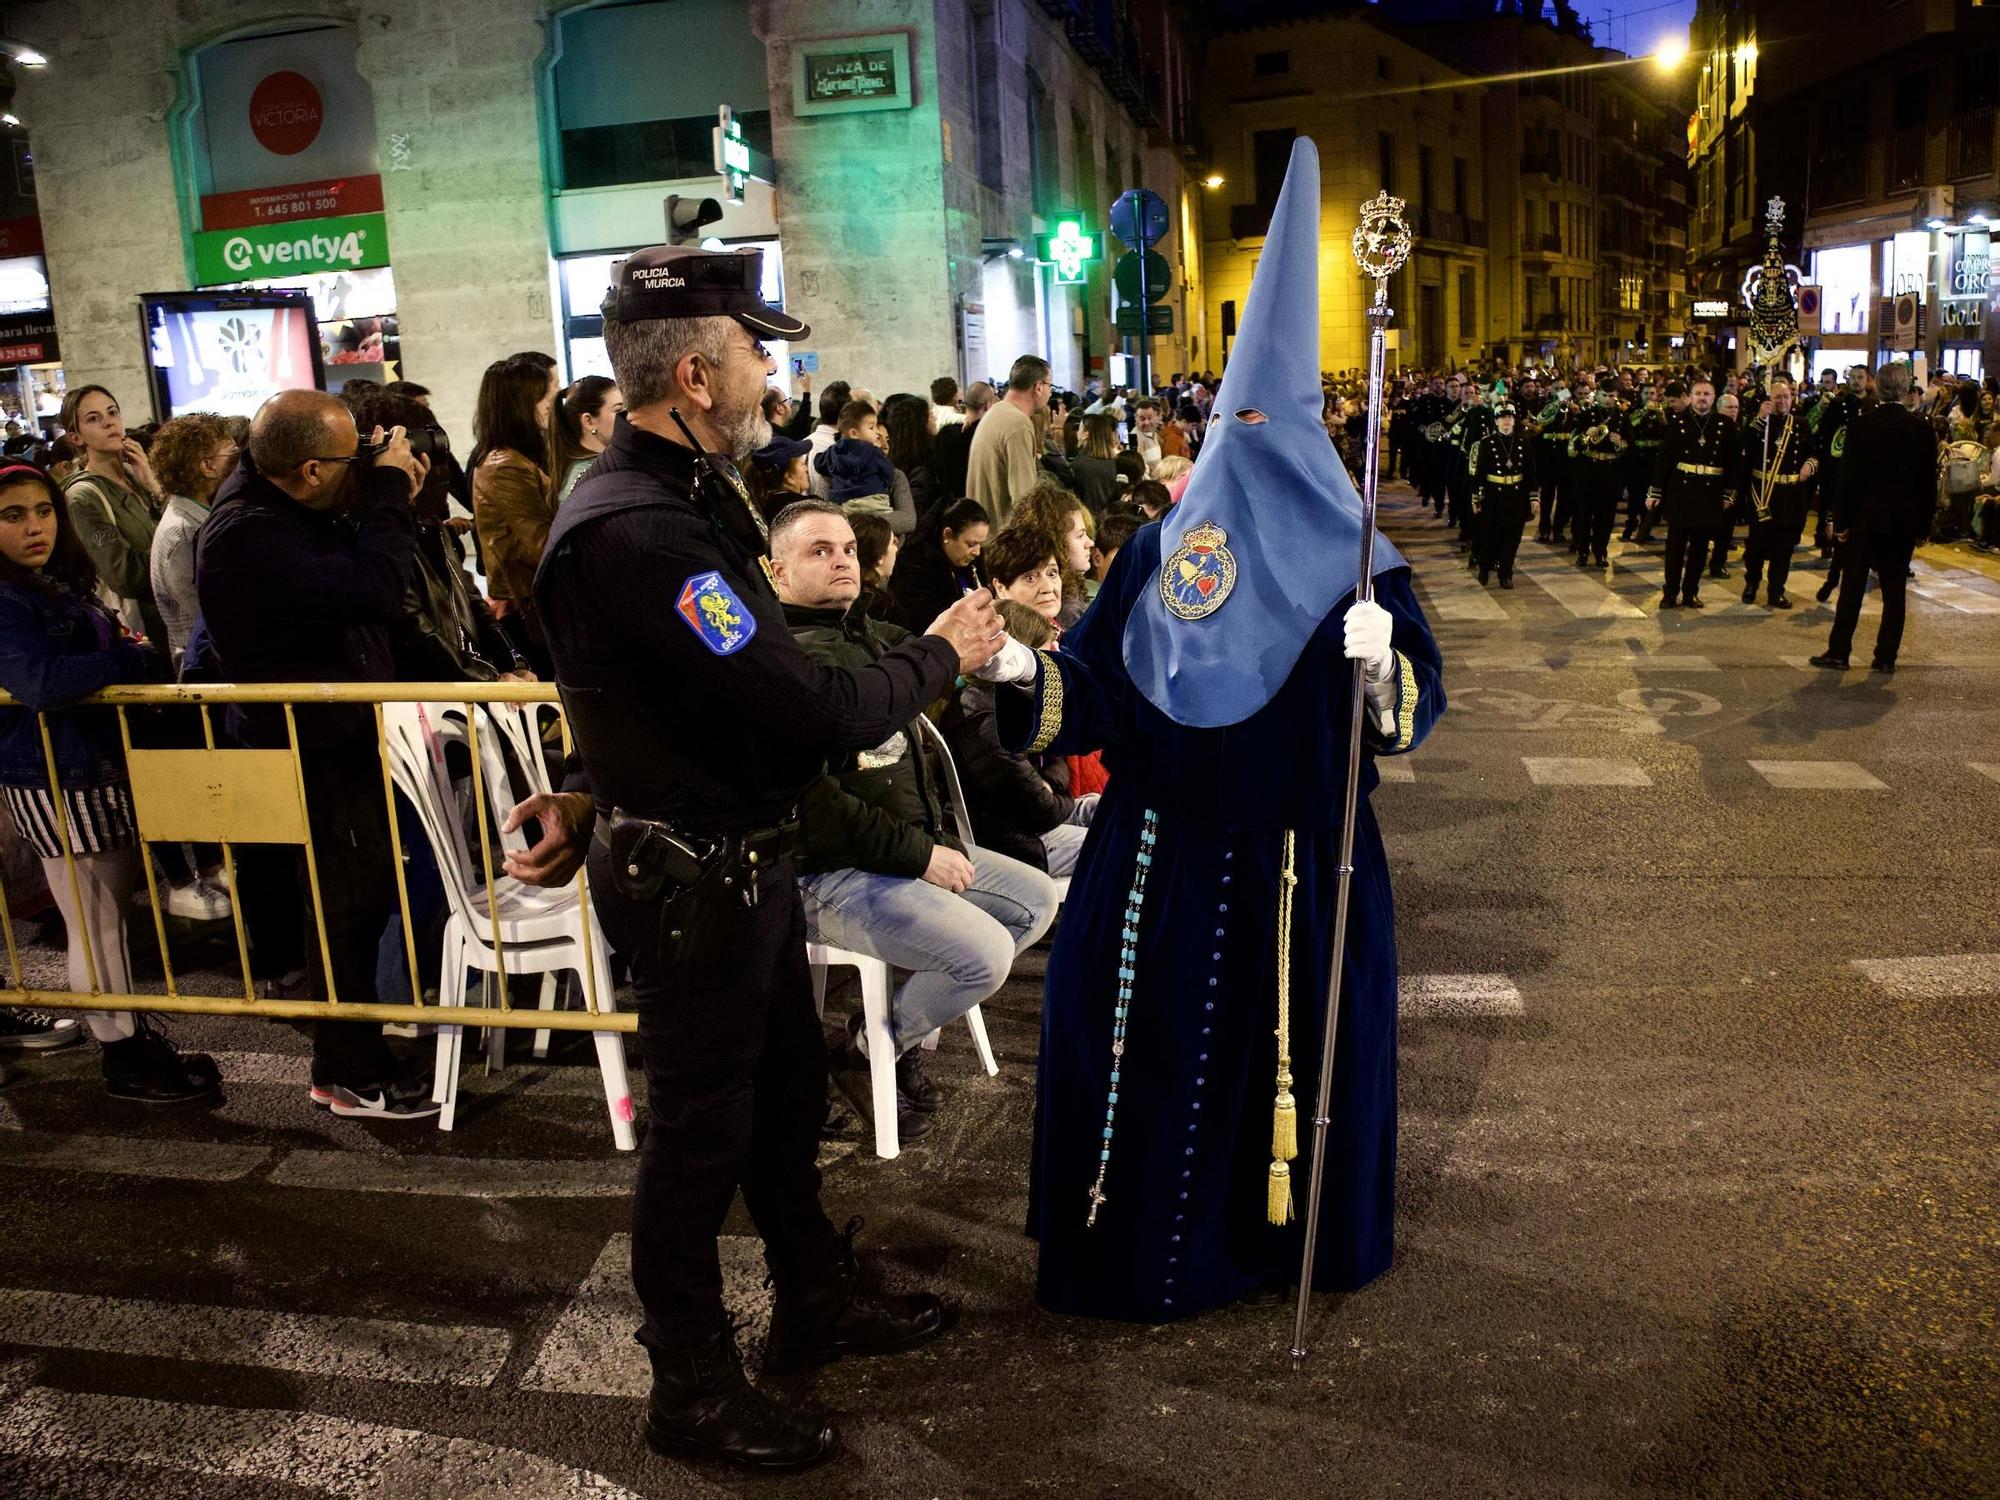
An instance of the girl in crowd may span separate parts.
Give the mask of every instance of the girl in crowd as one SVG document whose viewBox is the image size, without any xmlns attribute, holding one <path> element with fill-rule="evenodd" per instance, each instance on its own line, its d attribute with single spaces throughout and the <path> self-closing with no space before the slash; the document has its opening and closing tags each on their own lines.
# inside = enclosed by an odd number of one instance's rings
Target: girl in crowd
<svg viewBox="0 0 2000 1500">
<path fill-rule="evenodd" d="M 858 600 L 864 613 L 874 618 L 886 618 L 890 602 L 890 581 L 894 573 L 901 543 L 884 516 L 864 512 L 850 514 L 848 518 L 855 535 L 862 590 Z"/>
<path fill-rule="evenodd" d="M 1061 570 L 1062 604 L 1055 624 L 1063 631 L 1080 619 L 1090 599 L 1085 583 L 1095 531 L 1092 515 L 1075 494 L 1053 481 L 1044 478 L 1017 504 L 1009 525 L 1030 527 L 1046 532 L 1060 543 L 1058 562 Z"/>
<path fill-rule="evenodd" d="M 1116 458 L 1120 452 L 1116 420 L 1106 412 L 1084 417 L 1081 429 L 1081 446 L 1070 464 L 1076 483 L 1078 496 L 1093 515 L 1099 514 L 1121 491 Z"/>
<path fill-rule="evenodd" d="M 894 577 L 889 619 L 917 633 L 928 629 L 940 614 L 968 592 L 991 585 L 982 555 L 991 531 L 990 517 L 978 501 L 968 498 L 937 502 L 920 521 L 903 550 Z"/>
<path fill-rule="evenodd" d="M 84 385 L 67 393 L 60 418 L 65 431 L 81 449 L 81 463 L 62 484 L 76 531 L 93 563 L 100 596 L 129 629 L 157 643 L 168 638 L 152 593 L 149 557 L 164 495 L 144 447 L 126 432 L 121 410 L 112 392 L 100 385 Z"/>
<path fill-rule="evenodd" d="M 72 524 L 65 497 L 54 482 L 33 467 L 0 466 L 0 685 L 23 706 L 0 708 L 0 787 L 17 827 L 39 856 L 68 935 L 67 984 L 72 992 L 132 993 L 125 915 L 139 879 L 141 853 L 115 710 L 106 707 L 49 713 L 110 685 L 156 680 L 165 674 L 161 651 L 136 640 L 98 600 L 95 564 Z M 213 1103 L 220 1099 L 220 1072 L 205 1054 L 181 1054 L 153 1024 L 128 1011 L 91 1011 L 84 1018 L 102 1049 L 102 1076 L 112 1096 L 150 1103 Z M 60 798 L 52 791 L 37 712 L 48 712 L 48 733 Z M 74 861 L 63 859 L 66 840 Z"/>
<path fill-rule="evenodd" d="M 609 442 L 617 414 L 625 408 L 617 384 L 607 377 L 592 375 L 577 380 L 552 403 L 548 436 L 553 475 L 557 476 L 556 506 L 565 501 Z"/>
<path fill-rule="evenodd" d="M 916 515 L 921 516 L 938 498 L 934 472 L 935 414 L 929 402 L 920 396 L 892 396 L 882 411 L 882 426 L 886 434 L 888 455 L 895 468 L 907 481 Z"/>
<path fill-rule="evenodd" d="M 150 580 L 155 604 L 164 625 L 163 643 L 177 668 L 200 610 L 195 588 L 195 539 L 209 512 L 214 493 L 238 462 L 239 450 L 229 420 L 212 414 L 194 413 L 170 420 L 158 430 L 149 456 L 167 499 L 150 550 Z"/>
<path fill-rule="evenodd" d="M 744 470 L 744 477 L 753 502 L 768 523 L 790 504 L 811 495 L 809 465 L 813 450 L 810 440 L 775 435 L 772 441 L 752 454 Z"/>
<path fill-rule="evenodd" d="M 470 459 L 474 515 L 495 614 L 512 629 L 516 647 L 542 676 L 549 676 L 546 647 L 533 614 L 532 584 L 556 511 L 544 436 L 558 387 L 555 372 L 532 359 L 516 356 L 490 364 L 482 379 L 474 414 L 475 445 Z"/>
</svg>

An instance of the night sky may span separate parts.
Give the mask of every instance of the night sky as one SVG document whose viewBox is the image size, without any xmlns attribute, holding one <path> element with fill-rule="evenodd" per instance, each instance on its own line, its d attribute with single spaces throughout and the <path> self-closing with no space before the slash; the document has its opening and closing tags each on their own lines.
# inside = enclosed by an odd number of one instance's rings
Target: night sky
<svg viewBox="0 0 2000 1500">
<path fill-rule="evenodd" d="M 1590 23 L 1595 37 L 1599 42 L 1629 53 L 1651 52 L 1662 39 L 1672 36 L 1684 38 L 1695 11 L 1695 0 L 1575 0 L 1579 15 Z"/>
</svg>

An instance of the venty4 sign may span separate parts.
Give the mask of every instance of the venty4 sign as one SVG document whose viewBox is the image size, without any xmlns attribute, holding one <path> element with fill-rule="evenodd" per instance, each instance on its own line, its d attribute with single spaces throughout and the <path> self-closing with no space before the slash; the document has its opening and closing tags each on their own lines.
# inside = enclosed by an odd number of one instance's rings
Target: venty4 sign
<svg viewBox="0 0 2000 1500">
<path fill-rule="evenodd" d="M 209 286 L 383 266 L 390 263 L 384 216 L 379 212 L 199 233 L 194 236 L 196 286 Z"/>
</svg>

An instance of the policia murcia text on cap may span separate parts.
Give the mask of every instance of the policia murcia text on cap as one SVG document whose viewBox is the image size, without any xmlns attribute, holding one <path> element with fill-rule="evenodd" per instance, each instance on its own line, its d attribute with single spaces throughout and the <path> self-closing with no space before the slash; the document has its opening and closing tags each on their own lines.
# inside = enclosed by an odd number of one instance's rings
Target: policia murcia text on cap
<svg viewBox="0 0 2000 1500">
<path fill-rule="evenodd" d="M 761 255 L 652 247 L 619 262 L 604 307 L 604 339 L 627 404 L 606 450 L 557 515 L 534 584 L 580 764 L 577 789 L 537 812 L 550 832 L 509 870 L 545 880 L 568 880 L 587 844 L 591 892 L 610 944 L 630 965 L 651 1112 L 634 1200 L 633 1271 L 655 1378 L 644 1426 L 652 1447 L 770 1468 L 802 1467 L 833 1452 L 838 1438 L 823 1416 L 782 1406 L 746 1380 L 724 1306 L 716 1237 L 739 1187 L 765 1247 L 776 1295 L 765 1368 L 806 1368 L 848 1355 L 892 1353 L 930 1340 L 955 1322 L 955 1311 L 934 1296 L 863 1293 L 852 1241 L 822 1210 L 816 1161 L 826 1102 L 825 1049 L 806 968 L 804 919 L 792 865 L 797 798 L 831 758 L 879 744 L 1006 643 L 989 594 L 967 596 L 918 636 L 868 666 L 846 670 L 813 662 L 795 644 L 766 573 L 766 538 L 733 466 L 770 439 L 759 405 L 774 366 L 759 338 L 801 338 L 809 328 L 760 298 Z"/>
</svg>

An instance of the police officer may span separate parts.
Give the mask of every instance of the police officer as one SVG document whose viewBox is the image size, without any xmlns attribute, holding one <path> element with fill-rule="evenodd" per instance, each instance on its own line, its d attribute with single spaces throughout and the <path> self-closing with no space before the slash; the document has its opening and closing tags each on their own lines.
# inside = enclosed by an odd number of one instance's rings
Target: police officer
<svg viewBox="0 0 2000 1500">
<path fill-rule="evenodd" d="M 1664 590 L 1660 608 L 1703 608 L 1698 589 L 1711 546 L 1719 544 L 1729 509 L 1734 503 L 1740 455 L 1735 427 L 1715 409 L 1716 387 L 1709 375 L 1697 374 L 1691 383 L 1689 408 L 1670 419 L 1648 499 L 1649 509 L 1661 512 L 1667 523 Z"/>
<path fill-rule="evenodd" d="M 779 1404 L 745 1378 L 724 1306 L 716 1238 L 738 1189 L 764 1243 L 775 1296 L 765 1369 L 804 1369 L 847 1355 L 889 1353 L 933 1339 L 955 1320 L 954 1310 L 930 1294 L 891 1296 L 862 1289 L 851 1241 L 822 1211 L 816 1160 L 826 1098 L 826 1052 L 810 986 L 801 903 L 793 872 L 797 796 L 832 756 L 876 746 L 1000 650 L 1005 638 L 987 592 L 968 594 L 921 635 L 858 668 L 815 664 L 797 647 L 768 578 L 764 529 L 732 468 L 770 438 L 759 404 L 774 365 L 760 338 L 800 339 L 810 329 L 760 300 L 761 256 L 653 246 L 619 262 L 603 310 L 606 347 L 627 403 L 608 447 L 556 517 L 534 587 L 592 805 L 566 798 L 542 844 L 572 849 L 588 827 L 591 889 L 608 938 L 630 965 L 651 1109 L 634 1204 L 633 1271 L 654 1378 L 643 1431 L 655 1450 L 717 1456 L 760 1468 L 800 1467 L 828 1455 L 838 1440 L 824 1417 Z M 537 847 L 533 859 L 549 876 L 575 864 Z"/>
<path fill-rule="evenodd" d="M 1501 588 L 1511 590 L 1514 565 L 1533 496 L 1534 469 L 1529 438 L 1517 431 L 1517 409 L 1505 400 L 1493 412 L 1493 430 L 1475 442 L 1471 459 L 1469 505 L 1476 518 L 1477 560 L 1480 582 L 1486 585 L 1497 567 Z"/>
<path fill-rule="evenodd" d="M 1793 608 L 1785 589 L 1793 554 L 1805 526 L 1809 486 L 1818 469 L 1813 435 L 1809 423 L 1793 409 L 1794 391 L 1790 377 L 1780 373 L 1772 375 L 1770 398 L 1744 432 L 1742 468 L 1753 515 L 1745 550 L 1745 584 L 1742 601 L 1752 604 L 1768 564 L 1768 607 L 1780 610 Z"/>
<path fill-rule="evenodd" d="M 1622 432 L 1625 418 L 1608 386 L 1599 385 L 1591 406 L 1575 419 L 1566 455 L 1569 461 L 1573 528 L 1572 550 L 1579 567 L 1606 566 L 1609 537 L 1623 489 L 1622 468 L 1627 441 Z"/>
</svg>

